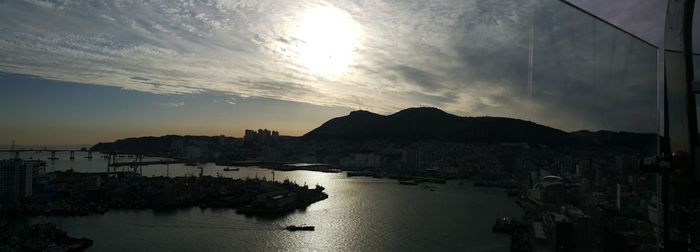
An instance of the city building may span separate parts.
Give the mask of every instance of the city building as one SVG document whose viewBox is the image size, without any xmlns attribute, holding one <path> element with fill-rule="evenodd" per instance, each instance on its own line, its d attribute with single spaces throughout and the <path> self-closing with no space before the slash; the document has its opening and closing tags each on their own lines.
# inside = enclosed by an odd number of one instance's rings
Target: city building
<svg viewBox="0 0 700 252">
<path fill-rule="evenodd" d="M 346 158 L 341 159 L 340 162 L 341 166 L 345 167 L 362 168 L 379 168 L 382 164 L 382 156 L 372 153 L 354 153 Z"/>
<path fill-rule="evenodd" d="M 200 146 L 186 146 L 184 149 L 184 157 L 190 159 L 199 159 L 204 157 L 204 155 L 206 152 L 204 148 Z"/>
<path fill-rule="evenodd" d="M 402 166 L 407 169 L 417 170 L 420 169 L 423 161 L 423 152 L 419 149 L 406 149 L 402 151 Z"/>
<path fill-rule="evenodd" d="M 271 131 L 267 129 L 259 129 L 256 131 L 254 130 L 246 129 L 244 133 L 244 137 L 243 138 L 245 142 L 264 142 L 266 141 L 275 140 L 279 138 L 279 132 L 277 131 Z"/>
<path fill-rule="evenodd" d="M 562 178 L 557 176 L 553 176 L 545 176 L 540 179 L 539 182 L 532 186 L 528 191 L 528 198 L 533 202 L 540 206 L 555 205 L 559 205 L 565 202 L 567 196 L 565 187 L 564 182 Z"/>
<path fill-rule="evenodd" d="M 34 168 L 29 166 L 20 160 L 0 160 L 0 204 L 4 205 L 16 205 L 21 200 L 32 195 L 33 177 L 32 172 Z"/>
</svg>

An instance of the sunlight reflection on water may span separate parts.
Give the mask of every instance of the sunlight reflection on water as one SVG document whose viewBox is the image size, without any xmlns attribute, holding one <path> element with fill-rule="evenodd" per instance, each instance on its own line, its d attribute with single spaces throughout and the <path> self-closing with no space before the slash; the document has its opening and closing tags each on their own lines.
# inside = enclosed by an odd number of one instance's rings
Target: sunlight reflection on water
<svg viewBox="0 0 700 252">
<path fill-rule="evenodd" d="M 509 237 L 491 233 L 491 226 L 496 218 L 504 216 L 517 216 L 521 212 L 512 199 L 505 196 L 504 191 L 475 189 L 468 184 L 461 186 L 453 180 L 444 185 L 437 185 L 437 190 L 430 191 L 418 186 L 401 186 L 395 180 L 353 177 L 348 179 L 345 173 L 325 173 L 306 171 L 276 172 L 275 176 L 278 181 L 288 178 L 301 184 L 306 183 L 312 187 L 318 183 L 326 188 L 329 198 L 313 204 L 307 208 L 276 219 L 268 219 L 242 216 L 229 209 L 201 209 L 197 207 L 165 211 L 143 210 L 114 210 L 102 215 L 94 215 L 83 217 L 36 217 L 33 222 L 52 221 L 74 236 L 92 238 L 95 242 L 91 251 L 258 251 L 281 250 L 304 251 L 426 251 L 442 250 L 461 251 L 509 251 Z M 73 168 L 77 171 L 106 171 L 106 161 L 96 158 L 91 161 L 80 159 L 72 161 L 60 154 L 61 159 L 48 166 L 48 171 Z M 204 174 L 240 178 L 262 176 L 271 179 L 271 170 L 259 168 L 242 168 L 238 171 L 223 172 L 223 167 L 212 164 L 204 164 Z M 180 165 L 170 165 L 170 176 L 179 176 L 198 173 L 198 168 Z M 283 230 L 286 225 L 316 225 L 316 232 L 290 232 Z M 163 176 L 166 172 L 166 166 L 150 166 L 143 169 L 145 176 Z"/>
</svg>

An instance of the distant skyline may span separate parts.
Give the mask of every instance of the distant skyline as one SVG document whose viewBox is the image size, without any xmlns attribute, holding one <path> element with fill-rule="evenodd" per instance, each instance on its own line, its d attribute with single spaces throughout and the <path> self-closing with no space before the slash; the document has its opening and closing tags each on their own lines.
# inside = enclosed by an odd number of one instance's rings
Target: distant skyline
<svg viewBox="0 0 700 252">
<path fill-rule="evenodd" d="M 0 132 L 0 146 L 8 145 L 13 138 L 20 144 L 89 144 L 135 136 L 177 134 L 240 136 L 245 128 L 265 128 L 277 130 L 286 135 L 301 135 L 329 119 L 360 109 L 388 115 L 409 107 L 431 106 L 462 116 L 498 116 L 518 118 L 568 131 L 584 129 L 656 132 L 656 50 L 579 12 L 558 0 L 384 1 L 341 0 L 335 1 L 188 1 L 67 1 L 18 0 L 0 2 Z M 532 55 L 532 87 L 528 83 L 530 51 Z"/>
<path fill-rule="evenodd" d="M 330 118 L 347 114 L 351 110 L 343 108 L 318 106 L 295 102 L 258 98 L 246 98 L 233 100 L 226 96 L 213 93 L 170 95 L 153 94 L 147 92 L 133 91 L 112 87 L 79 84 L 33 78 L 26 76 L 0 74 L 0 113 L 2 120 L 0 124 L 0 146 L 9 146 L 14 139 L 18 145 L 59 145 L 94 144 L 98 142 L 110 142 L 120 138 L 146 136 L 159 136 L 168 134 L 213 135 L 241 136 L 245 129 L 266 128 L 279 131 L 282 135 L 300 135 L 316 127 Z"/>
</svg>

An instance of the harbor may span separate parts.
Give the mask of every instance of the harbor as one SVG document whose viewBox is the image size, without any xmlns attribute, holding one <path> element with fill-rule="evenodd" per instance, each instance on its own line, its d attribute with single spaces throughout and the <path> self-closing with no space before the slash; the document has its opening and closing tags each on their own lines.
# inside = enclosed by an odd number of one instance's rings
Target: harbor
<svg viewBox="0 0 700 252">
<path fill-rule="evenodd" d="M 95 241 L 88 251 L 146 251 L 167 248 L 190 250 L 226 251 L 235 250 L 299 250 L 310 249 L 323 251 L 344 250 L 426 250 L 430 249 L 472 251 L 509 251 L 509 237 L 491 233 L 492 220 L 501 216 L 515 216 L 521 214 L 518 206 L 500 190 L 474 188 L 469 181 L 448 181 L 444 184 L 435 184 L 436 190 L 432 191 L 417 187 L 399 185 L 395 179 L 379 179 L 368 177 L 349 177 L 344 173 L 327 173 L 301 170 L 291 171 L 277 171 L 259 167 L 240 167 L 238 171 L 224 172 L 225 167 L 210 163 L 201 164 L 204 175 L 216 177 L 217 173 L 225 178 L 271 180 L 274 171 L 276 181 L 290 180 L 302 186 L 306 184 L 311 188 L 321 184 L 329 197 L 303 208 L 278 217 L 240 214 L 236 209 L 211 206 L 205 207 L 149 208 L 139 209 L 123 208 L 110 210 L 102 214 L 90 214 L 82 216 L 39 216 L 30 218 L 29 223 L 51 222 L 73 237 L 85 237 Z M 197 176 L 200 169 L 182 164 L 173 164 L 166 166 L 154 165 L 143 169 L 144 177 L 156 177 L 168 175 L 173 178 L 180 177 Z M 59 159 L 55 163 L 47 162 L 47 171 L 73 169 L 77 172 L 104 171 L 105 163 L 99 159 L 70 161 L 66 159 Z M 292 225 L 303 225 L 314 226 L 314 232 L 305 231 L 291 232 L 285 228 Z M 317 239 L 335 242 L 307 244 L 304 240 Z M 431 233 L 435 236 L 424 236 L 423 232 Z M 428 221 L 424 216 L 436 216 Z M 425 202 L 416 206 L 416 201 Z M 116 231 L 120 236 L 114 236 Z"/>
<path fill-rule="evenodd" d="M 111 209 L 166 209 L 198 206 L 202 208 L 212 207 L 236 209 L 240 213 L 251 215 L 267 215 L 272 216 L 284 214 L 294 210 L 304 208 L 313 203 L 328 198 L 320 184 L 312 188 L 298 185 L 287 180 L 277 181 L 256 178 L 238 179 L 205 176 L 165 177 L 144 177 L 134 173 L 124 173 L 116 176 L 108 173 L 79 173 L 71 171 L 46 173 L 51 182 L 35 191 L 32 200 L 20 203 L 17 213 L 30 216 L 43 215 L 78 215 L 101 214 Z"/>
</svg>

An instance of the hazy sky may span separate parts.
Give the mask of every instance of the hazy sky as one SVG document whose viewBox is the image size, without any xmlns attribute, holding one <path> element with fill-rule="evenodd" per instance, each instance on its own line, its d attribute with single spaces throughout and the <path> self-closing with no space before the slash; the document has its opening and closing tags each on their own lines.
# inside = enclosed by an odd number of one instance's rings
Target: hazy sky
<svg viewBox="0 0 700 252">
<path fill-rule="evenodd" d="M 418 0 L 386 1 L 248 1 L 98 0 L 0 1 L 0 73 L 0 118 L 0 146 L 14 139 L 22 144 L 92 143 L 130 136 L 173 134 L 239 135 L 244 128 L 273 128 L 289 135 L 300 135 L 332 117 L 346 115 L 350 110 L 363 109 L 386 114 L 408 107 L 433 106 L 464 116 L 487 115 L 517 117 L 566 130 L 603 129 L 655 132 L 656 128 L 656 50 L 593 19 L 556 0 L 466 0 L 444 1 Z M 532 85 L 527 82 L 532 51 Z"/>
</svg>

